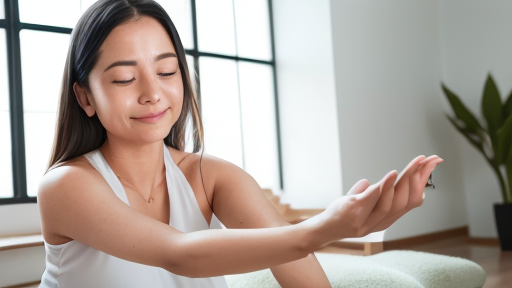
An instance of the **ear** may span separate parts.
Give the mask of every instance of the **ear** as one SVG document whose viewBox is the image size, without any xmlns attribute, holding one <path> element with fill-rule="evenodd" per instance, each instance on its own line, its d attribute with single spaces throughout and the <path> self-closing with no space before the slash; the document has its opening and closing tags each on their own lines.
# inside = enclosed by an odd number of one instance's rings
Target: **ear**
<svg viewBox="0 0 512 288">
<path fill-rule="evenodd" d="M 88 116 L 91 117 L 96 113 L 95 109 L 91 104 L 91 96 L 87 89 L 81 86 L 77 83 L 75 82 L 73 85 L 73 90 L 79 104 Z"/>
</svg>

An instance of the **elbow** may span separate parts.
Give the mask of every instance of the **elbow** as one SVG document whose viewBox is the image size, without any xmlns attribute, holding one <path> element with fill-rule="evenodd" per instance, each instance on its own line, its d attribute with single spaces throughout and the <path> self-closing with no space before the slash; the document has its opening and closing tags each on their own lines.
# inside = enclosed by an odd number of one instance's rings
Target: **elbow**
<svg viewBox="0 0 512 288">
<path fill-rule="evenodd" d="M 191 278 L 197 278 L 217 276 L 213 269 L 208 269 L 204 266 L 208 261 L 204 259 L 206 255 L 201 256 L 191 245 L 187 245 L 185 241 L 175 241 L 174 249 L 165 254 L 162 260 L 160 267 L 174 274 Z M 206 266 L 211 268 L 212 265 Z"/>
<path fill-rule="evenodd" d="M 198 271 L 191 270 L 187 267 L 184 266 L 186 265 L 182 265 L 178 267 L 173 267 L 173 269 L 171 270 L 167 270 L 170 272 L 177 275 L 186 277 L 191 278 L 200 278 L 218 276 L 223 276 L 221 275 L 210 275 L 202 273 Z"/>
<path fill-rule="evenodd" d="M 202 262 L 197 262 L 193 260 L 188 259 L 182 262 L 176 261 L 168 261 L 173 263 L 167 263 L 167 265 L 163 268 L 172 273 L 181 276 L 192 278 L 201 278 L 205 277 L 222 276 L 220 275 L 215 275 L 215 273 L 208 273 L 199 265 L 193 263 L 200 263 Z"/>
</svg>

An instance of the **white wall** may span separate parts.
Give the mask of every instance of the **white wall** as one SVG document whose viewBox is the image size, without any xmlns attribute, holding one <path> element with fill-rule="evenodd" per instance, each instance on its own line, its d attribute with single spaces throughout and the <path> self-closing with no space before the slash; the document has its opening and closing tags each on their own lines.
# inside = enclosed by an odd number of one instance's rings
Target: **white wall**
<svg viewBox="0 0 512 288">
<path fill-rule="evenodd" d="M 339 140 L 331 29 L 329 0 L 273 0 L 273 7 L 276 54 L 282 151 L 284 188 L 282 200 L 297 208 L 324 208 L 333 200 L 342 195 L 341 183 L 341 160 L 339 151 Z"/>
<path fill-rule="evenodd" d="M 466 225 L 465 196 L 462 184 L 461 156 L 456 144 L 458 139 L 444 115 L 446 104 L 439 87 L 443 76 L 443 62 L 438 5 L 433 1 L 410 1 L 406 0 L 376 1 L 367 0 L 351 1 L 332 0 L 331 5 L 333 38 L 341 150 L 341 157 L 343 161 L 343 190 L 347 191 L 358 179 L 366 178 L 372 182 L 377 181 L 392 169 L 401 170 L 414 156 L 438 154 L 446 161 L 434 171 L 435 190 L 426 190 L 426 197 L 424 205 L 406 215 L 385 232 L 385 240 L 391 240 L 450 229 Z"/>
<path fill-rule="evenodd" d="M 34 247 L 23 248 L 12 250 L 0 251 L 0 287 L 4 287 L 9 286 L 40 281 L 43 272 L 45 267 L 45 250 L 43 246 L 38 246 Z"/>
<path fill-rule="evenodd" d="M 34 202 L 29 204 L 4 205 L 0 205 L 0 236 L 6 236 L 30 234 L 40 233 L 41 229 L 40 219 L 38 206 Z"/>
<path fill-rule="evenodd" d="M 512 1 L 498 0 L 493 1 L 475 0 L 471 1 L 459 0 L 441 1 L 442 42 L 444 55 L 445 75 L 443 80 L 448 87 L 457 94 L 476 115 L 481 119 L 480 106 L 481 97 L 487 73 L 491 72 L 503 97 L 509 94 L 512 87 L 512 35 L 510 31 L 512 24 Z M 462 184 L 466 193 L 470 233 L 471 237 L 497 237 L 493 211 L 493 204 L 502 201 L 497 180 L 490 168 L 481 155 L 460 136 L 458 136 L 463 157 L 461 167 L 463 174 Z"/>
<path fill-rule="evenodd" d="M 3 287 L 17 284 L 39 281 L 44 270 L 45 260 L 45 252 L 43 246 L 34 247 L 11 250 L 4 251 L 0 251 L 0 287 Z M 0 205 L 0 236 L 6 236 L 30 234 L 40 233 L 41 230 L 39 212 L 37 204 L 17 204 L 15 205 Z"/>
</svg>

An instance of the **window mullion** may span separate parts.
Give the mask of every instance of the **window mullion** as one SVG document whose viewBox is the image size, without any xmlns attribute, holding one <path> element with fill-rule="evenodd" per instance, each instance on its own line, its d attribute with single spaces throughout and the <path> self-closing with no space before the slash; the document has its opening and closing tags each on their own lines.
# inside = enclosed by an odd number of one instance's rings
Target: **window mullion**
<svg viewBox="0 0 512 288">
<path fill-rule="evenodd" d="M 283 169 L 282 160 L 282 148 L 280 124 L 279 110 L 277 73 L 275 55 L 274 27 L 273 24 L 273 17 L 272 0 L 268 0 L 269 18 L 270 38 L 272 62 L 271 66 L 273 71 L 274 88 L 275 110 L 276 124 L 277 154 L 280 188 L 284 191 Z"/>
<path fill-rule="evenodd" d="M 13 173 L 13 180 L 14 198 L 27 198 L 26 170 L 25 151 L 24 128 L 24 117 L 22 91 L 21 66 L 20 47 L 20 24 L 19 17 L 18 0 L 6 0 L 6 15 L 8 26 L 6 30 L 7 40 L 8 69 L 9 81 L 9 104 L 11 124 L 12 165 Z"/>
<path fill-rule="evenodd" d="M 193 47 L 191 55 L 194 57 L 194 69 L 193 73 L 195 73 L 195 82 L 196 80 L 195 87 L 196 91 L 195 91 L 200 111 L 202 111 L 201 95 L 200 88 L 199 62 L 198 47 L 198 42 L 197 19 L 197 15 L 196 4 L 195 0 L 190 0 L 191 10 L 192 25 L 193 41 Z"/>
</svg>

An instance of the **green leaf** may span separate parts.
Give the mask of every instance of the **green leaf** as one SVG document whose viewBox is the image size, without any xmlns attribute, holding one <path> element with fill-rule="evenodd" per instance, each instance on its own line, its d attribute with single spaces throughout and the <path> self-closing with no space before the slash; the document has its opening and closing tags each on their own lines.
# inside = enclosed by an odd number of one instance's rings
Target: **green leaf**
<svg viewBox="0 0 512 288">
<path fill-rule="evenodd" d="M 448 119 L 452 124 L 469 142 L 478 150 L 483 154 L 486 159 L 490 160 L 485 153 L 483 147 L 483 140 L 481 135 L 480 134 L 471 132 L 470 130 L 465 127 L 461 126 L 457 121 L 458 120 L 448 115 L 446 115 Z"/>
<path fill-rule="evenodd" d="M 501 128 L 497 132 L 497 143 L 496 147 L 495 156 L 496 160 L 499 165 L 503 164 L 508 157 L 511 152 L 512 142 L 512 115 L 507 118 L 507 119 Z"/>
<path fill-rule="evenodd" d="M 512 91 L 511 91 L 508 96 L 503 106 L 503 114 L 504 119 L 507 119 L 512 113 Z"/>
<path fill-rule="evenodd" d="M 457 96 L 451 91 L 442 83 L 442 88 L 455 114 L 456 118 L 457 118 L 464 123 L 466 129 L 475 134 L 480 134 L 484 128 L 480 124 L 476 118 L 466 107 L 462 102 L 458 96 Z"/>
<path fill-rule="evenodd" d="M 483 115 L 487 123 L 488 132 L 490 137 L 493 148 L 496 148 L 497 142 L 496 135 L 499 128 L 503 125 L 503 121 L 502 104 L 500 95 L 495 83 L 491 75 L 489 74 L 484 88 L 481 106 Z"/>
</svg>

